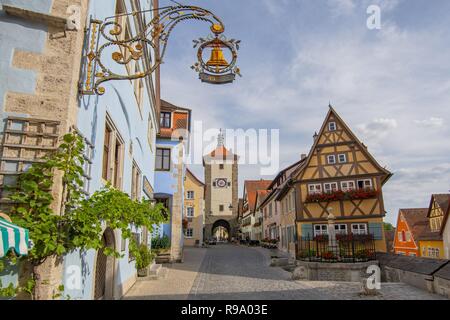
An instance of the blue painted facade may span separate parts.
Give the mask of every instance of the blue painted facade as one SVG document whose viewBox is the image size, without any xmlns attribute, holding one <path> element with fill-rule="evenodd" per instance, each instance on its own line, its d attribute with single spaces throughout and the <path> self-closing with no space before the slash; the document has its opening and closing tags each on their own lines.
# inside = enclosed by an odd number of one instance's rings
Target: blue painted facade
<svg viewBox="0 0 450 320">
<path fill-rule="evenodd" d="M 150 92 L 146 87 L 142 106 L 139 108 L 132 81 L 127 81 L 106 82 L 104 86 L 106 90 L 105 94 L 101 96 L 84 96 L 81 101 L 79 110 L 77 127 L 83 135 L 95 146 L 92 169 L 92 180 L 90 186 L 90 193 L 103 187 L 105 182 L 102 178 L 102 166 L 104 135 L 107 115 L 108 115 L 124 142 L 124 157 L 122 190 L 131 194 L 132 174 L 132 165 L 133 161 L 137 164 L 142 173 L 154 187 L 155 130 L 150 130 L 151 141 L 149 144 L 149 125 L 157 129 L 155 106 L 151 102 Z M 94 293 L 96 252 L 91 250 L 83 253 L 76 252 L 67 256 L 65 260 L 65 276 L 66 289 L 65 293 L 76 299 L 92 299 Z M 132 284 L 136 276 L 136 270 L 134 261 L 129 261 L 128 248 L 129 244 L 127 240 L 124 249 L 121 253 L 125 256 L 118 260 L 114 272 L 114 298 L 120 298 L 131 282 Z M 88 17 L 101 20 L 115 14 L 115 1 L 105 0 L 96 0 L 90 2 Z M 70 290 L 70 277 L 69 266 L 75 266 L 81 267 L 82 279 L 82 290 Z M 114 231 L 115 245 L 120 252 L 122 243 L 119 231 Z M 111 65 L 116 65 L 113 71 L 123 74 L 127 72 L 124 66 L 117 65 L 111 61 Z M 150 9 L 148 1 L 141 1 L 142 10 Z M 133 12 L 129 1 L 124 1 L 128 12 Z M 129 19 L 132 30 L 134 30 L 134 19 Z M 141 189 L 141 197 L 148 198 L 145 194 Z M 134 232 L 140 233 L 142 238 L 142 230 L 134 230 Z M 152 20 L 149 15 L 146 20 Z M 144 185 L 141 180 L 140 185 Z"/>
<path fill-rule="evenodd" d="M 102 96 L 83 96 L 80 100 L 76 128 L 93 146 L 91 177 L 89 189 L 90 194 L 103 187 L 105 182 L 102 178 L 102 171 L 106 118 L 108 116 L 123 140 L 123 166 L 121 189 L 131 195 L 132 185 L 132 166 L 134 161 L 141 172 L 142 178 L 146 178 L 154 189 L 155 183 L 154 169 L 155 165 L 156 133 L 158 126 L 155 104 L 151 87 L 144 81 L 143 99 L 139 106 L 134 83 L 128 80 L 107 83 L 103 85 L 106 91 Z M 17 49 L 40 53 L 44 50 L 48 34 L 47 27 L 43 24 L 29 22 L 22 19 L 10 17 L 0 11 L 0 117 L 4 120 L 3 103 L 7 91 L 33 94 L 36 86 L 37 73 L 33 71 L 14 68 L 12 64 L 13 51 Z M 97 253 L 93 250 L 85 252 L 73 252 L 65 257 L 62 278 L 65 289 L 64 293 L 74 299 L 94 299 L 95 269 Z M 120 298 L 135 280 L 136 270 L 134 261 L 130 261 L 128 254 L 128 241 L 122 243 L 120 232 L 114 230 L 114 246 L 123 254 L 123 258 L 117 259 L 114 263 L 113 298 Z M 108 0 L 95 0 L 90 2 L 86 19 L 102 19 L 115 15 L 116 9 L 116 1 Z M 7 4 L 42 13 L 50 13 L 53 0 L 0 0 L 0 4 Z M 5 286 L 10 282 L 17 282 L 17 275 L 13 272 L 1 277 Z M 111 59 L 112 71 L 122 74 L 127 74 L 126 68 L 115 63 Z M 81 287 L 70 281 L 77 272 L 81 270 Z M 150 9 L 152 1 L 140 0 L 141 10 Z M 129 0 L 125 0 L 126 12 L 134 11 Z M 142 189 L 143 181 L 140 181 L 140 197 L 148 198 Z M 130 18 L 129 22 L 133 34 L 135 34 L 134 19 Z M 150 11 L 145 17 L 147 22 L 151 20 Z M 142 230 L 134 229 L 133 231 L 140 234 L 142 240 Z"/>
</svg>

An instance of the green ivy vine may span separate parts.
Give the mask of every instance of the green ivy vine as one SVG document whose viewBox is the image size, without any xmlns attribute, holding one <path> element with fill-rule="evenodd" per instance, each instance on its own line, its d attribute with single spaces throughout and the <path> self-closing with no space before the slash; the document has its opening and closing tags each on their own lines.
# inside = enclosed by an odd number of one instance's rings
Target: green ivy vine
<svg viewBox="0 0 450 320">
<path fill-rule="evenodd" d="M 30 238 L 34 244 L 26 258 L 32 265 L 33 270 L 30 280 L 25 288 L 15 288 L 9 287 L 0 291 L 0 295 L 16 293 L 21 290 L 33 294 L 35 290 L 34 285 L 38 285 L 35 268 L 40 266 L 50 257 L 62 257 L 66 254 L 78 250 L 102 250 L 107 255 L 122 257 L 121 253 L 109 247 L 104 247 L 102 241 L 103 231 L 106 225 L 112 229 L 120 229 L 123 239 L 129 239 L 130 252 L 140 264 L 143 259 L 142 255 L 146 253 L 136 244 L 130 227 L 144 227 L 152 233 L 153 226 L 166 221 L 163 205 L 154 203 L 145 199 L 138 201 L 132 200 L 129 195 L 108 185 L 87 197 L 83 191 L 83 166 L 85 161 L 83 155 L 85 146 L 82 138 L 77 133 L 73 132 L 64 135 L 58 149 L 42 162 L 36 163 L 18 177 L 18 182 L 14 193 L 11 197 L 15 204 L 11 212 L 11 217 L 14 223 L 29 230 Z M 62 189 L 62 195 L 60 200 L 53 198 L 52 191 L 59 183 Z M 55 297 L 60 297 L 61 293 L 56 293 Z"/>
</svg>

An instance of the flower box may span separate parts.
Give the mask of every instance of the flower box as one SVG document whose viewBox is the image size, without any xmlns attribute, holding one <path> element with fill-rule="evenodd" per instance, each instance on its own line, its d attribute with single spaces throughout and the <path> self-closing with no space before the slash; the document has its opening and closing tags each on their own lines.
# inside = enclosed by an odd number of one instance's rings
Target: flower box
<svg viewBox="0 0 450 320">
<path fill-rule="evenodd" d="M 307 203 L 330 202 L 335 201 L 352 200 L 356 200 L 376 198 L 378 195 L 378 191 L 370 188 L 366 189 L 359 189 L 344 191 L 338 190 L 331 192 L 308 194 L 305 201 Z"/>
</svg>

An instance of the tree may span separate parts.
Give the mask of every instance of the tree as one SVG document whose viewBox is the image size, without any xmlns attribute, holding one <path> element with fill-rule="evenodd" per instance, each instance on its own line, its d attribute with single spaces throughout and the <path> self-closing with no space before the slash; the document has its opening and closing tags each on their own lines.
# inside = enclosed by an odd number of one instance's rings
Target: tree
<svg viewBox="0 0 450 320">
<path fill-rule="evenodd" d="M 42 266 L 50 257 L 60 260 L 68 253 L 78 250 L 102 250 L 105 254 L 120 257 L 120 253 L 111 248 L 105 247 L 102 242 L 102 236 L 105 226 L 115 229 L 121 229 L 123 239 L 130 239 L 130 249 L 135 257 L 141 253 L 131 234 L 131 225 L 138 227 L 146 227 L 150 232 L 154 225 L 165 222 L 164 209 L 161 204 L 155 204 L 148 200 L 134 201 L 127 194 L 108 185 L 88 198 L 83 192 L 83 166 L 84 162 L 83 153 L 85 147 L 82 139 L 77 133 L 70 133 L 62 136 L 62 142 L 56 151 L 42 162 L 33 164 L 29 170 L 21 174 L 18 179 L 17 190 L 11 199 L 16 203 L 11 213 L 13 222 L 29 230 L 30 238 L 34 244 L 26 258 L 33 265 L 30 280 L 33 285 L 26 286 L 34 299 L 41 299 L 40 287 L 45 285 L 48 281 L 45 277 Z M 58 183 L 61 183 L 62 193 L 61 200 L 55 200 L 51 192 Z M 55 297 L 61 296 L 59 292 L 55 292 Z M 59 291 L 64 290 L 60 286 Z"/>
<path fill-rule="evenodd" d="M 383 224 L 385 232 L 386 231 L 393 231 L 395 229 L 393 225 L 390 223 L 384 222 Z"/>
</svg>

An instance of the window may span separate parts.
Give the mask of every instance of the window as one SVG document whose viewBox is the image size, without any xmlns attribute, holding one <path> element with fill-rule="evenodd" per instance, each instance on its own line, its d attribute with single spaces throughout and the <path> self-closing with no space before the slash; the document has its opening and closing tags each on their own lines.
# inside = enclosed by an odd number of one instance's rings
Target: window
<svg viewBox="0 0 450 320">
<path fill-rule="evenodd" d="M 170 165 L 171 149 L 157 148 L 156 153 L 156 170 L 163 171 L 169 171 L 170 169 Z"/>
<path fill-rule="evenodd" d="M 347 162 L 346 155 L 347 154 L 340 154 L 339 153 L 338 158 L 339 163 L 345 163 Z"/>
<path fill-rule="evenodd" d="M 185 236 L 188 238 L 192 238 L 193 236 L 193 228 L 188 228 L 187 227 Z"/>
<path fill-rule="evenodd" d="M 170 128 L 171 126 L 171 113 L 169 112 L 161 112 L 160 121 L 160 126 L 163 128 Z"/>
<path fill-rule="evenodd" d="M 334 164 L 336 163 L 336 159 L 335 155 L 328 155 L 327 158 L 327 163 L 330 164 Z"/>
<path fill-rule="evenodd" d="M 353 181 L 344 181 L 342 182 L 341 183 L 341 190 L 345 192 L 345 191 L 354 190 L 355 188 L 355 182 Z"/>
<path fill-rule="evenodd" d="M 224 169 L 224 164 L 219 164 L 219 169 L 222 170 Z"/>
<path fill-rule="evenodd" d="M 363 179 L 365 180 L 358 180 L 357 183 L 359 189 L 371 189 L 372 187 L 372 180 L 368 179 Z"/>
<path fill-rule="evenodd" d="M 318 225 L 314 225 L 314 236 L 323 235 L 328 235 L 328 225 L 326 224 L 316 224 Z"/>
<path fill-rule="evenodd" d="M 219 205 L 219 211 L 222 212 L 224 211 L 224 205 Z"/>
<path fill-rule="evenodd" d="M 359 224 L 352 224 L 352 233 L 355 234 L 359 234 L 363 235 L 367 234 L 367 225 L 365 224 L 361 224 L 357 223 Z"/>
<path fill-rule="evenodd" d="M 272 203 L 270 203 L 269 206 L 269 217 L 272 217 Z"/>
<path fill-rule="evenodd" d="M 187 199 L 194 199 L 194 191 L 187 191 Z"/>
<path fill-rule="evenodd" d="M 347 234 L 347 225 L 345 224 L 335 224 L 335 228 L 336 234 L 343 234 L 343 235 Z"/>
<path fill-rule="evenodd" d="M 322 189 L 322 188 L 321 184 L 309 184 L 308 187 L 309 194 L 314 194 L 321 193 Z"/>
<path fill-rule="evenodd" d="M 104 180 L 109 181 L 115 188 L 120 189 L 122 184 L 123 157 L 124 145 L 123 141 L 109 117 L 107 115 L 105 127 L 103 158 L 102 172 L 102 176 Z"/>
<path fill-rule="evenodd" d="M 326 193 L 330 193 L 338 190 L 338 184 L 335 182 L 331 182 L 333 183 L 324 183 L 324 190 Z"/>
<path fill-rule="evenodd" d="M 274 208 L 274 212 L 276 216 L 278 213 L 278 207 L 277 202 L 273 202 Z"/>
<path fill-rule="evenodd" d="M 411 234 L 408 230 L 408 232 L 405 232 L 405 238 L 406 242 L 410 242 L 411 240 Z"/>
<path fill-rule="evenodd" d="M 187 207 L 186 210 L 187 210 L 186 212 L 186 216 L 189 218 L 193 218 L 194 216 L 194 207 Z"/>
<path fill-rule="evenodd" d="M 267 219 L 267 207 L 265 207 L 263 211 L 264 211 L 264 218 Z"/>
<path fill-rule="evenodd" d="M 132 173 L 131 192 L 131 198 L 134 200 L 140 200 L 141 195 L 140 190 L 141 192 L 141 178 L 142 180 L 141 172 L 135 161 L 133 161 L 132 168 Z"/>
<path fill-rule="evenodd" d="M 329 131 L 335 131 L 336 129 L 336 123 L 334 122 L 329 122 L 328 127 Z"/>
<path fill-rule="evenodd" d="M 404 242 L 403 231 L 399 232 L 397 234 L 398 241 L 403 242 Z"/>
</svg>

